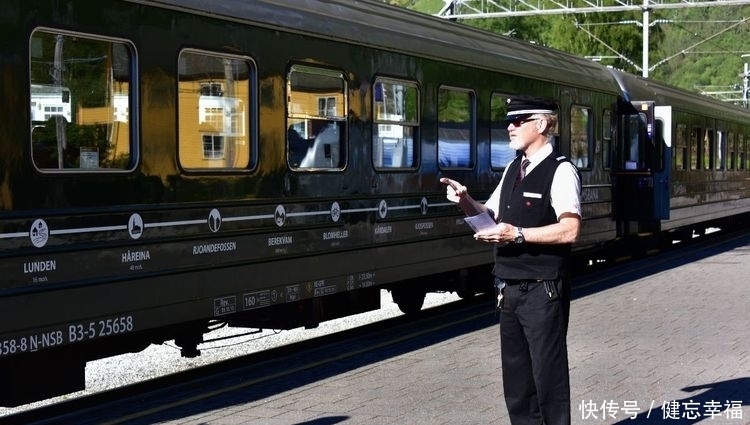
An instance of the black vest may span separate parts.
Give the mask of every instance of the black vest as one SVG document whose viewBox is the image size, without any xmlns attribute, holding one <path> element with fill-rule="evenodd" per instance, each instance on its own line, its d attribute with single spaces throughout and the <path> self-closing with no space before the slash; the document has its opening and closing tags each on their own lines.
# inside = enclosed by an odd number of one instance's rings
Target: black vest
<svg viewBox="0 0 750 425">
<path fill-rule="evenodd" d="M 501 190 L 499 205 L 499 221 L 522 227 L 538 227 L 558 222 L 557 215 L 552 207 L 550 194 L 553 178 L 558 166 L 568 159 L 555 152 L 553 152 L 533 168 L 514 190 L 515 176 L 519 173 L 522 156 L 517 157 L 509 166 Z M 567 274 L 566 261 L 571 251 L 571 244 L 536 244 L 527 242 L 520 244 L 512 243 L 505 245 L 497 244 L 495 251 L 495 265 L 492 273 L 501 279 L 524 280 L 552 280 Z"/>
</svg>

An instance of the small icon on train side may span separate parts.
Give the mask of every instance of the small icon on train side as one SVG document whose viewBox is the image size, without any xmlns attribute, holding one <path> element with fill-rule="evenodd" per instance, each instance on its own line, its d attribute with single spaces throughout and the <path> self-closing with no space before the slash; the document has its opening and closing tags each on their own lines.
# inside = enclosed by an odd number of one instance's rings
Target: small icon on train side
<svg viewBox="0 0 750 425">
<path fill-rule="evenodd" d="M 221 213 L 216 209 L 212 209 L 209 214 L 208 221 L 208 225 L 211 231 L 215 233 L 220 229 L 222 221 Z"/>
<path fill-rule="evenodd" d="M 275 222 L 278 227 L 282 227 L 285 223 L 286 214 L 285 209 L 283 205 L 277 205 L 274 215 L 274 218 Z"/>
<path fill-rule="evenodd" d="M 142 217 L 137 213 L 135 213 L 130 216 L 128 223 L 128 231 L 131 238 L 135 240 L 140 238 L 143 232 L 144 226 Z"/>
<path fill-rule="evenodd" d="M 48 241 L 49 237 L 49 229 L 47 223 L 42 219 L 36 219 L 32 224 L 31 229 L 29 234 L 31 241 L 34 246 L 38 248 L 44 247 Z"/>
<path fill-rule="evenodd" d="M 379 204 L 378 210 L 379 216 L 381 219 L 385 219 L 387 214 L 388 208 L 387 203 L 385 200 L 381 200 Z"/>
<path fill-rule="evenodd" d="M 333 202 L 330 212 L 331 218 L 333 222 L 337 222 L 340 218 L 341 212 L 340 206 L 339 206 L 338 202 Z"/>
</svg>

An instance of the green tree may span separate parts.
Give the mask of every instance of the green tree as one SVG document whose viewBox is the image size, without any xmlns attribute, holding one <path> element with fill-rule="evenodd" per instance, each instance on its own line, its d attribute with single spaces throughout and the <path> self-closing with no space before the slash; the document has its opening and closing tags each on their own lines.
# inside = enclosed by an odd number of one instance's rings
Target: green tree
<svg viewBox="0 0 750 425">
<path fill-rule="evenodd" d="M 601 60 L 604 64 L 635 73 L 639 73 L 640 59 L 642 55 L 642 32 L 635 22 L 639 22 L 641 18 L 636 13 L 628 12 L 621 13 L 607 13 L 568 15 L 561 16 L 553 21 L 549 29 L 541 35 L 546 45 L 554 48 L 581 56 L 588 57 L 608 57 Z M 658 29 L 651 32 L 650 44 L 654 46 L 660 44 L 662 35 Z M 610 58 L 617 55 L 619 58 Z"/>
<path fill-rule="evenodd" d="M 750 54 L 750 48 L 743 47 L 750 36 L 750 20 L 745 22 L 743 17 L 750 17 L 750 6 L 722 6 L 653 10 L 650 15 L 649 38 L 649 77 L 687 90 L 699 90 L 703 86 L 722 86 L 727 90 L 741 87 L 744 62 L 750 62 L 750 57 L 742 58 L 741 54 Z M 617 59 L 602 59 L 603 64 L 641 75 L 643 31 L 641 24 L 643 17 L 640 12 L 603 13 L 552 15 L 463 20 L 462 23 L 512 37 L 536 43 L 581 56 L 622 56 Z M 443 0 L 383 0 L 392 4 L 431 14 L 437 13 L 443 6 Z"/>
</svg>

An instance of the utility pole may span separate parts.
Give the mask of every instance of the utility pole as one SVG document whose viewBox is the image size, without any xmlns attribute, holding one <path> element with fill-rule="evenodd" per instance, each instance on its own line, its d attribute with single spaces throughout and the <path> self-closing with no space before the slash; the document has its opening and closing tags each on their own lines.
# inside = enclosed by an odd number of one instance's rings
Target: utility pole
<svg viewBox="0 0 750 425">
<path fill-rule="evenodd" d="M 742 77 L 743 84 L 742 95 L 742 104 L 744 108 L 749 108 L 750 92 L 750 72 L 749 65 L 746 58 L 750 57 L 750 54 L 743 54 L 739 56 L 744 59 L 745 59 L 743 72 L 738 76 Z"/>
<path fill-rule="evenodd" d="M 743 106 L 748 109 L 749 93 L 749 89 L 748 85 L 750 77 L 747 61 L 744 64 L 744 71 L 742 75 L 743 77 Z"/>
<path fill-rule="evenodd" d="M 649 75 L 649 18 L 650 11 L 649 4 L 649 0 L 643 0 L 642 13 L 643 17 L 642 32 L 642 76 L 647 79 Z"/>
</svg>

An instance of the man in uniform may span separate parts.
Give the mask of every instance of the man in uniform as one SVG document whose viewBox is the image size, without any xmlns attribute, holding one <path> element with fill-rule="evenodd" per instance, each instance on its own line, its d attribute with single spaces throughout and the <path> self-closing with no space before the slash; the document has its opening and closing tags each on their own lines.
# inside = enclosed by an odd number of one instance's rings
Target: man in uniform
<svg viewBox="0 0 750 425">
<path fill-rule="evenodd" d="M 512 425 L 569 425 L 571 420 L 569 375 L 566 338 L 569 318 L 570 292 L 567 269 L 572 243 L 577 239 L 581 224 L 580 193 L 580 177 L 575 165 L 555 151 L 552 138 L 557 122 L 557 106 L 553 101 L 525 96 L 513 96 L 508 99 L 506 120 L 510 139 L 510 148 L 521 152 L 506 168 L 500 183 L 485 204 L 481 204 L 468 195 L 467 188 L 455 180 L 443 178 L 449 200 L 458 204 L 467 215 L 489 214 L 496 224 L 474 234 L 476 240 L 495 244 L 495 265 L 493 271 L 495 277 L 500 308 L 501 352 L 505 400 Z"/>
</svg>

